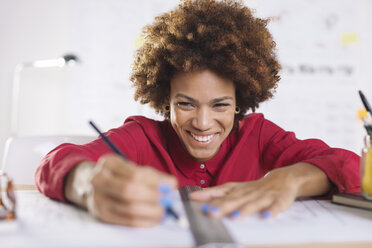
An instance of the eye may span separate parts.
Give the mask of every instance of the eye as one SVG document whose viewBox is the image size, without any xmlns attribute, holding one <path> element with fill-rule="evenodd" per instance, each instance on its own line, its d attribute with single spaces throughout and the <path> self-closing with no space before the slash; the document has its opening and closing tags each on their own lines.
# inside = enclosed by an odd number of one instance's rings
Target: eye
<svg viewBox="0 0 372 248">
<path fill-rule="evenodd" d="M 225 108 L 230 106 L 230 104 L 226 103 L 217 103 L 213 105 L 213 107 L 218 108 Z"/>
<path fill-rule="evenodd" d="M 189 102 L 178 102 L 176 103 L 178 107 L 180 107 L 182 109 L 191 109 L 195 106 L 191 103 Z"/>
<path fill-rule="evenodd" d="M 180 106 L 191 106 L 191 103 L 187 102 L 178 102 L 177 105 Z"/>
</svg>

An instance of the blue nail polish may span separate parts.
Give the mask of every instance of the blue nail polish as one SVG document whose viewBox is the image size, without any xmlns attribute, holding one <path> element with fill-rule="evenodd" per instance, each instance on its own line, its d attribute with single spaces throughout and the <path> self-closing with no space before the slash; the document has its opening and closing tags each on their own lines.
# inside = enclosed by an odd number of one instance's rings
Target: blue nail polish
<svg viewBox="0 0 372 248">
<path fill-rule="evenodd" d="M 262 214 L 263 218 L 267 219 L 268 218 L 271 216 L 271 212 L 269 211 L 264 211 Z"/>
<path fill-rule="evenodd" d="M 162 197 L 159 202 L 161 206 L 164 206 L 162 207 L 167 208 L 171 206 L 172 205 L 172 201 L 169 199 L 165 197 Z"/>
<path fill-rule="evenodd" d="M 211 208 L 209 204 L 203 204 L 202 206 L 202 210 L 204 213 L 208 212 Z"/>
<path fill-rule="evenodd" d="M 233 218 L 237 218 L 241 216 L 241 212 L 239 210 L 237 210 L 235 211 L 231 214 L 232 219 Z"/>
<path fill-rule="evenodd" d="M 160 184 L 158 188 L 159 191 L 164 194 L 167 194 L 171 192 L 171 188 L 166 184 L 162 183 L 164 184 Z"/>
<path fill-rule="evenodd" d="M 219 212 L 219 208 L 217 206 L 213 206 L 211 209 L 212 212 L 214 213 L 218 213 Z"/>
</svg>

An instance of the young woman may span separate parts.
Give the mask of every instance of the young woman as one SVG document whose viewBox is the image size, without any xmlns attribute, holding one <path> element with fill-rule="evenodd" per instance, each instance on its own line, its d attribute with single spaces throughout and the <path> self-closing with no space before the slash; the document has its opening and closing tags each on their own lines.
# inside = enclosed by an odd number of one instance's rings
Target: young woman
<svg viewBox="0 0 372 248">
<path fill-rule="evenodd" d="M 101 138 L 84 145 L 63 144 L 52 151 L 43 159 L 35 174 L 36 185 L 41 192 L 52 198 L 73 203 L 85 208 L 95 217 L 106 222 L 131 226 L 152 226 L 159 222 L 164 214 L 161 191 L 187 185 L 197 185 L 206 189 L 189 195 L 193 199 L 207 203 L 205 210 L 213 217 L 231 216 L 239 219 L 259 211 L 266 217 L 274 216 L 288 208 L 298 196 L 328 196 L 334 192 L 359 192 L 359 157 L 354 153 L 341 149 L 331 148 L 321 141 L 316 139 L 298 140 L 292 132 L 287 132 L 268 120 L 261 114 L 245 114 L 250 109 L 253 113 L 260 103 L 270 98 L 280 79 L 279 74 L 280 67 L 275 54 L 275 44 L 266 27 L 268 21 L 253 17 L 250 9 L 235 1 L 193 0 L 183 2 L 175 9 L 156 18 L 153 24 L 145 27 L 143 33 L 145 43 L 136 53 L 131 79 L 136 89 L 135 98 L 144 104 L 148 103 L 159 113 L 165 117 L 164 121 L 156 121 L 140 116 L 129 117 L 121 127 L 110 130 L 106 134 L 132 162 L 126 161 L 112 154 Z"/>
</svg>

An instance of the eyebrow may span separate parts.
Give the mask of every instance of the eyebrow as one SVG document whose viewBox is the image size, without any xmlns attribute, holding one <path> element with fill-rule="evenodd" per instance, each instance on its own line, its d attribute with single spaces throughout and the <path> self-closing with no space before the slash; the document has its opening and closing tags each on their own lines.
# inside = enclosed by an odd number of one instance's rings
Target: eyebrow
<svg viewBox="0 0 372 248">
<path fill-rule="evenodd" d="M 226 100 L 233 100 L 233 97 L 227 96 L 223 96 L 225 97 L 222 97 L 211 100 L 211 103 L 215 103 L 220 102 Z M 193 98 L 188 96 L 180 93 L 179 93 L 175 95 L 176 98 L 181 97 L 185 98 L 190 101 L 192 102 L 196 102 L 198 101 Z"/>
</svg>

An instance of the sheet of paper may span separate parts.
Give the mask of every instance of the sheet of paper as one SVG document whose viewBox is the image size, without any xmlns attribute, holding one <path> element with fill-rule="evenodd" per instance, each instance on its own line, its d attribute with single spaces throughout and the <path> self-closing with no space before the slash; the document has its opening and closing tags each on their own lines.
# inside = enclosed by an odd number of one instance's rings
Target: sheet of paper
<svg viewBox="0 0 372 248">
<path fill-rule="evenodd" d="M 333 204 L 326 200 L 304 200 L 302 201 L 297 201 L 285 212 L 274 218 L 266 220 L 257 215 L 249 217 L 242 221 L 235 221 L 225 220 L 225 224 L 228 228 L 236 241 L 244 244 L 255 245 L 282 244 L 295 244 L 315 242 L 319 243 L 338 242 L 351 242 L 372 241 L 372 237 L 371 233 L 372 227 L 372 211 L 353 208 Z"/>
<path fill-rule="evenodd" d="M 17 212 L 17 218 L 16 227 L 9 225 L 8 231 L 0 221 L 0 236 L 1 244 L 5 244 L 12 247 L 50 247 L 54 245 L 61 247 L 101 247 L 188 247 L 193 246 L 193 241 L 190 230 L 179 227 L 172 218 L 166 218 L 162 224 L 153 228 L 132 228 L 102 223 L 94 219 L 85 211 L 70 205 L 52 200 L 35 191 L 16 191 L 18 203 Z M 178 199 L 174 205 L 175 209 L 181 216 L 185 216 L 181 201 Z"/>
<path fill-rule="evenodd" d="M 159 226 L 152 228 L 132 228 L 106 224 L 97 221 L 86 212 L 73 206 L 52 200 L 35 191 L 17 191 L 18 206 L 17 211 L 18 215 L 15 224 L 0 222 L 0 237 L 2 245 L 16 247 L 50 247 L 54 245 L 61 247 L 177 247 L 193 247 L 193 242 L 191 232 L 178 226 L 173 219 L 168 218 Z M 332 204 L 327 200 L 295 201 L 288 210 L 274 219 L 264 220 L 256 214 L 241 221 L 232 221 L 226 218 L 224 222 L 234 239 L 239 243 L 247 245 L 271 245 L 297 244 L 315 242 L 358 242 L 365 241 L 372 242 L 371 232 L 372 228 L 372 211 L 350 208 Z M 186 216 L 181 202 L 178 196 L 174 207 L 182 216 Z"/>
</svg>

